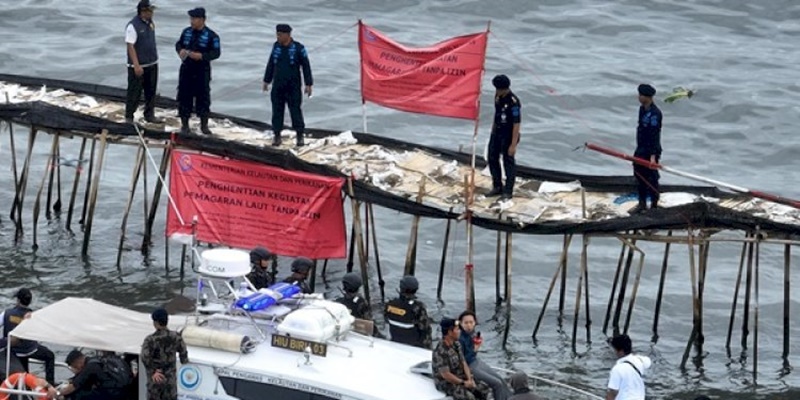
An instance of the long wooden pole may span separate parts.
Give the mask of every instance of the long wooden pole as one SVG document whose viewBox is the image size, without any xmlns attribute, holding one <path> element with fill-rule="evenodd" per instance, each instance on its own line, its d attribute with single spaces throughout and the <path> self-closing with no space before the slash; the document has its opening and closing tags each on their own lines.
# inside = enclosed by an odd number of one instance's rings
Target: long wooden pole
<svg viewBox="0 0 800 400">
<path fill-rule="evenodd" d="M 50 221 L 51 217 L 52 192 L 55 175 L 55 165 L 58 165 L 53 163 L 55 159 L 57 163 L 56 154 L 56 149 L 58 148 L 59 136 L 57 131 L 53 133 L 53 146 L 51 150 L 48 174 L 49 174 L 49 180 L 48 184 L 46 205 L 45 214 L 46 218 Z"/>
<path fill-rule="evenodd" d="M 61 174 L 61 151 L 60 138 L 59 140 L 59 144 L 56 151 L 56 156 L 55 163 L 57 183 L 57 197 L 52 207 L 52 210 L 57 216 L 60 215 L 62 207 Z"/>
<path fill-rule="evenodd" d="M 664 254 L 660 276 L 654 314 L 653 333 L 652 341 L 656 343 L 659 337 L 658 332 L 658 327 L 661 307 L 666 276 L 667 273 L 669 256 L 671 243 L 667 242 L 665 246 Z M 672 230 L 668 230 L 668 236 L 672 237 Z"/>
<path fill-rule="evenodd" d="M 681 364 L 681 369 L 685 369 L 686 363 L 688 360 L 692 344 L 694 344 L 699 333 L 698 324 L 699 317 L 698 298 L 697 276 L 693 235 L 690 229 L 688 233 L 689 242 L 688 240 L 690 277 L 691 280 L 693 312 L 693 322 L 692 329 L 683 354 Z"/>
<path fill-rule="evenodd" d="M 353 178 L 348 178 L 348 189 L 351 199 L 354 231 L 355 229 L 356 242 L 359 258 L 359 264 L 361 272 L 365 299 L 369 302 L 370 297 L 368 267 L 365 252 L 363 232 L 363 229 L 360 216 L 360 202 L 355 199 L 353 184 Z"/>
<path fill-rule="evenodd" d="M 633 285 L 631 296 L 629 300 L 629 304 L 625 322 L 624 331 L 623 331 L 626 335 L 629 329 L 633 311 L 638 292 L 644 265 L 645 253 L 634 245 L 630 244 L 631 248 L 636 251 L 640 254 L 639 263 Z"/>
<path fill-rule="evenodd" d="M 475 312 L 475 299 L 474 276 L 474 241 L 472 219 L 472 212 L 468 206 L 466 212 L 467 261 L 465 265 L 465 309 Z M 472 195 L 474 186 L 474 167 L 471 180 L 466 174 L 464 178 L 465 188 L 465 198 L 468 200 L 466 204 L 471 204 Z"/>
<path fill-rule="evenodd" d="M 447 220 L 445 233 L 444 240 L 442 247 L 442 254 L 440 262 L 438 278 L 437 287 L 437 299 L 440 303 L 442 300 L 442 295 L 443 281 L 446 265 L 449 244 L 450 240 L 451 225 L 452 221 L 448 218 Z M 452 213 L 453 207 L 450 206 L 449 213 Z"/>
<path fill-rule="evenodd" d="M 501 285 L 500 281 L 501 277 L 501 255 L 502 235 L 500 229 L 496 233 L 496 241 L 495 264 L 495 278 L 496 300 L 496 306 L 498 306 L 502 303 L 503 299 L 501 295 Z M 502 220 L 502 214 L 501 212 L 498 219 Z"/>
<path fill-rule="evenodd" d="M 406 256 L 404 272 L 404 275 L 415 275 L 416 260 L 418 240 L 418 233 L 421 217 L 418 215 L 414 215 L 412 219 L 412 224 Z M 426 178 L 424 175 L 420 181 L 418 193 L 416 200 L 417 203 L 421 203 L 425 194 Z"/>
<path fill-rule="evenodd" d="M 571 343 L 573 353 L 577 352 L 576 344 L 577 338 L 577 333 L 581 302 L 582 291 L 586 265 L 586 251 L 588 244 L 585 233 L 582 237 L 582 247 L 580 263 L 579 272 L 576 290 L 576 296 L 574 313 L 573 318 L 573 323 Z"/>
<path fill-rule="evenodd" d="M 512 233 L 508 232 L 506 233 L 505 250 L 505 295 L 504 293 L 505 301 L 505 325 L 503 335 L 503 340 L 502 345 L 503 349 L 506 349 L 511 325 L 512 299 L 512 281 L 511 277 L 512 273 L 513 249 L 513 238 Z"/>
<path fill-rule="evenodd" d="M 564 237 L 562 252 L 557 268 L 555 271 L 544 300 L 543 305 L 532 333 L 532 339 L 535 341 L 540 326 L 549 301 L 562 270 L 564 268 L 566 261 L 566 253 L 568 250 L 572 238 L 572 234 L 565 234 Z"/>
<path fill-rule="evenodd" d="M 561 271 L 560 290 L 559 298 L 558 315 L 558 325 L 561 326 L 563 321 L 565 304 L 567 278 L 568 258 L 568 250 L 564 250 L 561 255 L 562 265 Z M 568 244 L 565 245 L 568 247 Z M 571 241 L 571 234 L 570 239 Z"/>
<path fill-rule="evenodd" d="M 144 230 L 143 240 L 141 248 L 142 253 L 146 253 L 151 243 L 152 229 L 156 216 L 159 207 L 158 206 L 163 188 L 162 179 L 157 179 L 154 190 L 152 204 L 148 214 Z M 164 148 L 158 172 L 161 177 L 165 177 L 170 164 L 173 147 L 171 143 Z"/>
<path fill-rule="evenodd" d="M 116 265 L 119 269 L 121 263 L 122 251 L 126 236 L 127 224 L 130 211 L 134 200 L 139 178 L 145 163 L 144 151 L 143 151 L 142 147 L 138 147 L 130 184 L 128 198 L 123 215 L 120 229 L 121 229 L 118 247 L 118 252 L 116 261 Z"/>
<path fill-rule="evenodd" d="M 15 195 L 19 186 L 19 178 L 18 174 L 17 161 L 14 136 L 13 125 L 10 121 L 7 121 L 7 125 L 9 130 L 10 145 L 12 168 L 13 172 Z M 17 224 L 16 217 L 13 211 L 13 205 L 12 207 L 12 211 L 9 218 Z M 8 95 L 6 92 L 7 100 L 8 104 Z M 15 205 L 16 203 L 16 196 L 15 198 Z"/>
<path fill-rule="evenodd" d="M 754 291 L 754 320 L 753 343 L 753 382 L 757 384 L 758 374 L 758 354 L 759 318 L 760 304 L 759 295 L 760 283 L 759 285 L 760 276 L 760 242 L 757 240 L 755 243 L 755 268 Z M 761 234 L 758 225 L 756 228 L 756 239 L 760 238 Z"/>
<path fill-rule="evenodd" d="M 791 272 L 790 268 L 791 254 L 791 246 L 787 244 L 784 248 L 784 283 L 783 292 L 784 296 L 783 307 L 783 349 L 782 356 L 784 360 L 788 360 L 790 349 L 790 305 L 791 301 L 790 292 L 791 294 L 790 286 Z"/>
<path fill-rule="evenodd" d="M 592 322 L 590 308 L 590 293 L 588 263 L 588 247 L 590 243 L 590 237 L 585 235 L 585 237 L 582 252 L 582 260 L 584 272 L 584 290 L 585 294 L 584 296 L 586 319 L 585 317 L 586 338 L 587 344 L 591 344 L 591 328 Z"/>
<path fill-rule="evenodd" d="M 754 251 L 755 247 L 753 242 L 749 242 L 747 266 L 745 284 L 745 292 L 742 327 L 741 347 L 746 350 L 747 346 L 747 338 L 749 334 L 749 325 L 750 303 L 752 283 L 753 267 Z M 754 238 L 755 234 L 753 234 Z"/>
<path fill-rule="evenodd" d="M 619 287 L 619 292 L 612 322 L 613 334 L 617 336 L 620 332 L 619 327 L 619 320 L 621 315 L 625 297 L 625 294 L 630 273 L 630 269 L 633 261 L 634 248 L 630 245 L 635 245 L 636 241 L 632 240 L 626 243 L 629 248 L 622 274 L 621 281 Z"/>
<path fill-rule="evenodd" d="M 94 172 L 94 161 L 96 157 L 96 148 L 97 140 L 96 136 L 93 136 L 90 151 L 89 167 L 86 180 L 81 218 L 79 224 L 83 226 L 85 223 L 88 209 L 89 197 L 92 185 L 91 184 Z"/>
<path fill-rule="evenodd" d="M 38 130 L 32 126 L 30 130 L 28 142 L 28 148 L 26 158 L 24 162 L 22 173 L 18 185 L 14 203 L 12 206 L 12 216 L 16 211 L 17 230 L 16 228 L 15 237 L 18 241 L 23 236 L 22 215 L 22 211 L 29 173 L 31 160 L 33 155 L 33 148 Z"/>
<path fill-rule="evenodd" d="M 371 228 L 372 232 L 373 248 L 376 269 L 378 277 L 378 281 L 381 297 L 382 304 L 385 300 L 385 282 L 383 277 L 380 259 L 379 250 L 373 206 L 370 202 L 367 205 L 367 210 L 369 214 L 370 220 L 372 220 L 372 224 Z"/>
<path fill-rule="evenodd" d="M 609 299 L 607 304 L 607 308 L 602 328 L 603 334 L 607 334 L 608 325 L 611 319 L 611 313 L 614 306 L 614 300 L 616 293 L 625 258 L 625 252 L 628 248 L 624 242 L 621 244 L 621 248 L 616 269 L 612 283 L 612 287 L 609 295 Z"/>
<path fill-rule="evenodd" d="M 70 232 L 72 232 L 71 228 L 71 224 L 75 201 L 76 196 L 80 181 L 80 175 L 82 171 L 82 162 L 86 146 L 87 138 L 83 136 L 81 143 L 77 164 L 75 168 L 76 169 L 73 182 L 68 209 L 66 223 L 66 229 Z"/>
<path fill-rule="evenodd" d="M 104 129 L 101 134 L 99 156 L 97 172 L 94 178 L 91 190 L 91 194 L 89 204 L 89 209 L 87 213 L 87 220 L 84 229 L 84 239 L 82 249 L 82 253 L 84 256 L 88 255 L 88 248 L 92 230 L 93 219 L 97 198 L 104 160 L 105 151 L 107 144 L 108 131 Z"/>
<path fill-rule="evenodd" d="M 46 180 L 49 175 L 52 179 L 53 161 L 58 143 L 58 136 L 54 136 L 52 141 L 51 148 L 43 175 L 35 199 L 33 209 L 33 249 L 34 251 L 38 249 L 38 221 L 41 209 L 41 198 Z M 48 212 L 46 209 L 46 215 Z"/>
<path fill-rule="evenodd" d="M 732 333 L 735 321 L 736 307 L 737 309 L 739 292 L 742 280 L 742 276 L 745 262 L 748 245 L 749 244 L 743 241 L 738 271 L 734 290 L 734 294 L 732 303 L 725 348 L 729 357 L 731 353 L 730 349 L 730 345 L 732 337 Z M 749 233 L 746 233 L 745 239 L 749 237 Z"/>
</svg>

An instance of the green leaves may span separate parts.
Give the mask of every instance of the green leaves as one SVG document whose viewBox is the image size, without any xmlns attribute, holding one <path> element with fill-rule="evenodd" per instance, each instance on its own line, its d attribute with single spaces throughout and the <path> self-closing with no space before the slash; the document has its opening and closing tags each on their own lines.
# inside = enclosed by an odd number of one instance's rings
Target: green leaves
<svg viewBox="0 0 800 400">
<path fill-rule="evenodd" d="M 679 99 L 684 98 L 691 98 L 694 94 L 693 90 L 686 89 L 682 87 L 678 87 L 674 89 L 673 88 L 673 92 L 663 99 L 665 103 L 672 103 Z"/>
</svg>

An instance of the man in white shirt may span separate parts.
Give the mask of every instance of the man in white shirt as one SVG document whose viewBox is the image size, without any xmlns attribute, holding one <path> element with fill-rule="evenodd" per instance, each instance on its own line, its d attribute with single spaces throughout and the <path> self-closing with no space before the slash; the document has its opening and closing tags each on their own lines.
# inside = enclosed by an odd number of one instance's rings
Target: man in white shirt
<svg viewBox="0 0 800 400">
<path fill-rule="evenodd" d="M 645 386 L 643 377 L 647 370 L 651 365 L 650 357 L 632 354 L 632 344 L 631 339 L 625 334 L 616 336 L 612 339 L 610 344 L 616 353 L 618 359 L 615 365 L 611 370 L 607 387 L 607 391 L 606 400 L 645 400 Z"/>
<path fill-rule="evenodd" d="M 164 122 L 155 117 L 154 111 L 158 77 L 158 55 L 156 46 L 155 27 L 152 19 L 155 6 L 148 0 L 141 0 L 137 6 L 137 15 L 127 24 L 125 37 L 127 52 L 128 82 L 125 117 L 127 123 L 132 123 L 135 111 L 138 107 L 142 92 L 144 90 L 145 105 L 144 116 L 146 121 L 150 123 L 160 123 Z"/>
</svg>

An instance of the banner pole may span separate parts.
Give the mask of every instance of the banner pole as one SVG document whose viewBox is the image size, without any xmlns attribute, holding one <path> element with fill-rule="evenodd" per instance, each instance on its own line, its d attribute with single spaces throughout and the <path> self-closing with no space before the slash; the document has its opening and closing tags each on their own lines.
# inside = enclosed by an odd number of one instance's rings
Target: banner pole
<svg viewBox="0 0 800 400">
<path fill-rule="evenodd" d="M 362 125 L 363 133 L 368 133 L 367 122 L 367 111 L 366 102 L 363 98 L 362 101 Z"/>
</svg>

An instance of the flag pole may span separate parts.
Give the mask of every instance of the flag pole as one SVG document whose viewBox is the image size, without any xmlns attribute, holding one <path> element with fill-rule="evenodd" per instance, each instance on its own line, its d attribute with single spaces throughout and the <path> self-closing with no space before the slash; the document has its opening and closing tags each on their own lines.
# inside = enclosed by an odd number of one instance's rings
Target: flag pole
<svg viewBox="0 0 800 400">
<path fill-rule="evenodd" d="M 358 19 L 358 39 L 360 59 L 360 79 L 362 99 L 362 133 L 368 133 L 367 120 L 367 112 L 366 101 L 363 95 L 364 91 L 364 80 L 363 76 L 364 72 L 363 65 L 363 55 L 361 45 L 363 42 L 363 23 L 361 19 Z"/>
<path fill-rule="evenodd" d="M 486 31 L 486 39 L 483 50 L 484 58 L 482 67 L 476 106 L 477 112 L 474 123 L 474 130 L 472 140 L 471 168 L 470 173 L 469 186 L 466 191 L 466 216 L 467 222 L 466 226 L 468 243 L 467 260 L 465 267 L 466 305 L 467 310 L 475 311 L 474 269 L 474 236 L 472 220 L 472 206 L 474 201 L 475 183 L 476 157 L 477 139 L 479 130 L 480 116 L 480 97 L 483 79 L 485 72 L 485 61 L 486 47 L 488 44 L 488 35 L 490 31 L 491 21 L 488 21 Z"/>
</svg>

